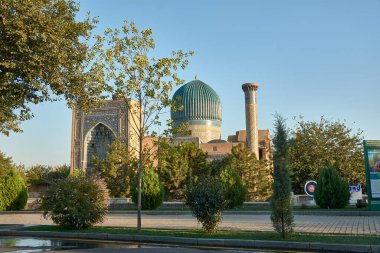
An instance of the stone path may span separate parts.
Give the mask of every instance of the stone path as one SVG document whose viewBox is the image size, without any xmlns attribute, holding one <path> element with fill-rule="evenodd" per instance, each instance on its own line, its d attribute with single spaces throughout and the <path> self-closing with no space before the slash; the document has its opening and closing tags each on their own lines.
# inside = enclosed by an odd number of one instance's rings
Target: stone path
<svg viewBox="0 0 380 253">
<path fill-rule="evenodd" d="M 380 216 L 329 216 L 307 215 L 295 215 L 295 232 L 320 233 L 350 234 L 361 235 L 380 235 Z M 225 214 L 219 229 L 238 230 L 263 231 L 273 231 L 269 215 L 239 215 Z M 143 227 L 148 228 L 195 229 L 200 229 L 201 225 L 197 222 L 195 218 L 190 215 L 151 215 L 143 214 Z M 45 220 L 40 213 L 8 214 L 4 213 L 0 213 L 0 224 L 52 224 L 52 220 Z M 110 213 L 107 218 L 100 226 L 131 227 L 136 227 L 136 214 L 120 214 Z"/>
</svg>

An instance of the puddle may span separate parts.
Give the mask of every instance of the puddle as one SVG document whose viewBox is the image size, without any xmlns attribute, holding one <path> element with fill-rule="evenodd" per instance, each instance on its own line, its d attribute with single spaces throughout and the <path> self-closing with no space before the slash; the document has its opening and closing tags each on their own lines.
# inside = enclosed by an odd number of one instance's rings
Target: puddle
<svg viewBox="0 0 380 253">
<path fill-rule="evenodd" d="M 72 250 L 83 250 L 87 251 L 93 249 L 97 252 L 123 252 L 160 253 L 215 253 L 213 252 L 222 253 L 258 253 L 263 252 L 267 253 L 284 252 L 284 251 L 273 251 L 246 249 L 230 249 L 214 247 L 193 247 L 189 246 L 187 247 L 176 245 L 155 244 L 149 243 L 134 243 L 111 241 L 85 240 L 53 238 L 13 237 L 9 236 L 0 238 L 0 252 L 17 253 L 23 253 L 46 252 L 58 250 L 63 250 L 69 253 Z M 285 251 L 287 252 L 296 252 L 294 251 Z"/>
<path fill-rule="evenodd" d="M 7 252 L 15 252 L 19 253 L 38 252 L 54 250 L 84 249 L 99 248 L 148 248 L 153 247 L 153 245 L 143 244 L 129 243 L 107 242 L 98 241 L 92 240 L 81 240 L 61 239 L 47 238 L 49 239 L 36 238 L 10 237 L 4 237 L 0 239 L 0 248 L 11 248 L 11 251 L 4 251 Z M 158 247 L 155 244 L 154 247 Z"/>
</svg>

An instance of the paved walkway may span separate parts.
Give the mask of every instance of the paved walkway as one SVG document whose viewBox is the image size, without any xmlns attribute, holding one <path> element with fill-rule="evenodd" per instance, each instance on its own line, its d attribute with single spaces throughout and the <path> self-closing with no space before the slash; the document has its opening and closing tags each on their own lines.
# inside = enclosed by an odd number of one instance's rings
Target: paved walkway
<svg viewBox="0 0 380 253">
<path fill-rule="evenodd" d="M 306 215 L 295 215 L 295 232 L 326 233 L 366 235 L 380 235 L 380 216 L 328 216 Z M 220 229 L 233 230 L 268 231 L 273 231 L 269 215 L 239 215 L 225 214 L 222 223 L 219 227 Z M 160 228 L 183 229 L 200 229 L 201 225 L 197 222 L 195 218 L 190 215 L 152 215 L 144 214 L 142 217 L 142 223 L 144 228 Z M 45 220 L 40 213 L 8 214 L 4 213 L 0 213 L 0 224 L 53 224 L 51 220 Z M 110 213 L 105 221 L 99 225 L 104 226 L 127 227 L 136 227 L 136 214 L 120 214 Z"/>
</svg>

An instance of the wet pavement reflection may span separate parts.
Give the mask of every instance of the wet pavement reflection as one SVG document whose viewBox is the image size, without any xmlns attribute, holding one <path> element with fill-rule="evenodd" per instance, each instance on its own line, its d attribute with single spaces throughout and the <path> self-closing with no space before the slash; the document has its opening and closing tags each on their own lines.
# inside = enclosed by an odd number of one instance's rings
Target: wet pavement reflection
<svg viewBox="0 0 380 253">
<path fill-rule="evenodd" d="M 268 253 L 273 252 L 286 252 L 284 251 L 264 251 L 241 249 L 230 249 L 206 247 L 186 247 L 174 245 L 135 243 L 108 241 L 86 240 L 67 239 L 47 238 L 36 238 L 14 237 L 0 237 L 0 252 L 24 253 L 39 252 L 62 252 L 71 253 L 76 252 L 81 253 L 98 252 L 111 253 L 115 252 L 136 253 L 196 253 L 219 253 L 226 252 L 230 253 L 239 252 L 254 253 L 264 252 Z"/>
</svg>

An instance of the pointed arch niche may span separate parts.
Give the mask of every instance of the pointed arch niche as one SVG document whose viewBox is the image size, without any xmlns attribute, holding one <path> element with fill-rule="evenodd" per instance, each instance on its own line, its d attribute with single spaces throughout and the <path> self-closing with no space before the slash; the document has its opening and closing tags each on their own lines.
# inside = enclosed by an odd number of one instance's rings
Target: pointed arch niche
<svg viewBox="0 0 380 253">
<path fill-rule="evenodd" d="M 84 168 L 91 168 L 92 166 L 91 161 L 94 156 L 104 160 L 107 155 L 108 147 L 116 138 L 115 133 L 105 123 L 99 123 L 91 129 L 87 134 L 84 143 Z"/>
</svg>

